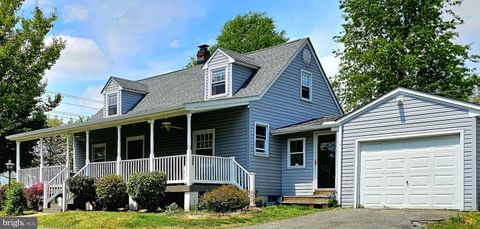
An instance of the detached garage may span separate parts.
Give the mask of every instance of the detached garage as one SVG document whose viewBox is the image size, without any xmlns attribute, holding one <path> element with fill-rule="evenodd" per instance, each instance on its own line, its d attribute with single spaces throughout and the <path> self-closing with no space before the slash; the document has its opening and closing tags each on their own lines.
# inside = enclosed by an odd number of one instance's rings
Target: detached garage
<svg viewBox="0 0 480 229">
<path fill-rule="evenodd" d="M 339 119 L 341 148 L 337 153 L 340 163 L 336 166 L 341 172 L 338 193 L 342 206 L 349 207 L 383 208 L 459 209 L 464 210 L 478 210 L 478 165 L 480 126 L 478 118 L 480 112 L 480 106 L 468 103 L 400 88 Z"/>
</svg>

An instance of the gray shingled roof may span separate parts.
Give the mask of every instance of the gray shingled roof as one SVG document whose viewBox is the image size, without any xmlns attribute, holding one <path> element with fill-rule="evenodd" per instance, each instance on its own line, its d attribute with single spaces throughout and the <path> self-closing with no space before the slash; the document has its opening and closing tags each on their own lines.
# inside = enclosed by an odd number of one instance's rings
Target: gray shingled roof
<svg viewBox="0 0 480 229">
<path fill-rule="evenodd" d="M 327 116 L 314 119 L 294 124 L 278 128 L 272 131 L 272 134 L 276 135 L 292 133 L 304 131 L 311 131 L 316 129 L 320 129 L 325 127 L 334 125 L 336 125 L 331 123 L 335 121 L 341 117 L 343 116 L 339 115 L 334 115 L 332 116 Z"/>
<path fill-rule="evenodd" d="M 114 77 L 112 78 L 123 87 L 134 90 L 148 92 L 140 102 L 132 109 L 125 114 L 120 116 L 105 118 L 103 116 L 103 109 L 101 109 L 90 119 L 86 122 L 78 124 L 66 125 L 58 127 L 38 130 L 7 136 L 11 139 L 62 130 L 66 130 L 83 126 L 89 126 L 100 123 L 130 118 L 138 116 L 153 114 L 181 108 L 188 104 L 206 102 L 204 99 L 204 72 L 200 65 L 185 69 L 171 72 L 135 81 Z M 259 68 L 248 84 L 235 93 L 232 97 L 224 98 L 220 100 L 225 100 L 260 96 L 276 78 L 281 72 L 283 68 L 298 50 L 309 40 L 306 38 L 292 41 L 279 45 L 243 54 L 235 53 L 231 51 L 227 51 L 229 55 L 233 55 L 241 62 L 248 61 Z"/>
<path fill-rule="evenodd" d="M 140 92 L 148 92 L 148 87 L 146 84 L 136 81 L 134 81 L 117 77 L 111 77 L 112 79 L 113 80 L 119 84 L 119 86 L 120 86 L 125 89 L 128 89 Z"/>
<path fill-rule="evenodd" d="M 221 50 L 226 54 L 237 61 L 241 62 L 254 66 L 259 67 L 259 66 L 255 61 L 254 59 L 246 55 L 238 53 L 234 51 L 229 50 L 222 48 L 218 48 Z"/>
</svg>

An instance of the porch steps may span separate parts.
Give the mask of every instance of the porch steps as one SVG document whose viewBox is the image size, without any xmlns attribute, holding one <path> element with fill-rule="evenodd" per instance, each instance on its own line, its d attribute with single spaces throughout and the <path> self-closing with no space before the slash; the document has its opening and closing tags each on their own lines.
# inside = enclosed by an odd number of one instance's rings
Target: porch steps
<svg viewBox="0 0 480 229">
<path fill-rule="evenodd" d="M 296 196 L 283 196 L 282 204 L 288 204 L 309 205 L 317 205 L 319 206 L 327 204 L 328 199 L 330 198 L 331 194 L 334 190 L 335 189 L 319 189 L 314 192 L 314 195 Z"/>
<path fill-rule="evenodd" d="M 52 213 L 61 212 L 62 210 L 62 209 L 58 204 L 53 201 L 52 201 L 49 206 L 48 208 L 44 209 L 43 210 L 44 213 Z"/>
</svg>

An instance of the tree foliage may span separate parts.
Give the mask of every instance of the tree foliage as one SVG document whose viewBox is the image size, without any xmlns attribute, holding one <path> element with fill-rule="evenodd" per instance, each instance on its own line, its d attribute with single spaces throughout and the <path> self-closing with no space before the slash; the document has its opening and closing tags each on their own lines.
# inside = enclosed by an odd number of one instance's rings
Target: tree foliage
<svg viewBox="0 0 480 229">
<path fill-rule="evenodd" d="M 23 4 L 23 0 L 1 0 L 0 5 L 0 110 L 0 172 L 5 170 L 5 162 L 9 159 L 15 159 L 15 143 L 7 140 L 4 136 L 46 127 L 46 117 L 44 113 L 57 106 L 61 99 L 60 94 L 46 99 L 40 99 L 45 90 L 46 84 L 42 79 L 46 70 L 51 68 L 58 58 L 65 45 L 64 40 L 53 38 L 47 41 L 47 35 L 52 28 L 54 22 L 57 18 L 55 14 L 45 15 L 40 8 L 36 7 L 31 17 L 22 17 L 18 12 Z M 33 156 L 30 152 L 35 142 L 23 142 L 21 151 L 22 165 L 24 166 L 31 162 Z"/>
<path fill-rule="evenodd" d="M 64 165 L 66 162 L 66 158 L 67 136 L 63 135 L 61 136 L 57 136 L 47 137 L 43 138 L 43 141 L 44 165 L 47 166 Z M 37 144 L 33 147 L 34 157 L 32 164 L 32 166 L 39 166 L 40 162 L 40 152 L 41 146 L 40 141 L 37 141 Z M 47 119 L 47 127 L 56 127 L 62 125 L 62 120 L 57 118 Z M 71 146 L 70 152 L 72 152 L 72 148 Z"/>
<path fill-rule="evenodd" d="M 220 47 L 240 53 L 244 53 L 284 43 L 288 41 L 285 30 L 278 31 L 273 18 L 269 17 L 264 13 L 256 12 L 249 12 L 249 13 L 237 15 L 232 19 L 226 22 L 223 26 L 220 33 L 216 39 L 216 44 L 212 45 L 208 50 L 213 54 L 219 46 Z M 190 67 L 196 65 L 196 57 L 191 57 L 189 62 L 186 67 Z"/>
<path fill-rule="evenodd" d="M 471 69 L 466 66 L 467 61 L 478 61 L 478 56 L 469 54 L 470 46 L 457 44 L 453 41 L 459 35 L 454 29 L 463 22 L 451 9 L 461 2 L 457 0 L 401 0 L 381 1 L 359 0 L 340 0 L 340 8 L 345 12 L 344 17 L 343 32 L 334 39 L 345 47 L 335 52 L 340 59 L 340 70 L 333 83 L 339 96 L 348 111 L 365 104 L 397 87 L 403 87 L 457 99 L 464 100 L 471 98 L 473 88 L 478 82 L 478 75 Z"/>
</svg>

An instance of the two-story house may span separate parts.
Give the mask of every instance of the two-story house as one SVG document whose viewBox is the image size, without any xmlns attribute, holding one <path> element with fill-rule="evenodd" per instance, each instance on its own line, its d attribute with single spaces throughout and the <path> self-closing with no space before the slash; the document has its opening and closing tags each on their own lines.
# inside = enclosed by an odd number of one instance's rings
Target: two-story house
<svg viewBox="0 0 480 229">
<path fill-rule="evenodd" d="M 113 174 L 122 175 L 127 182 L 130 174 L 145 171 L 163 171 L 168 175 L 167 192 L 181 194 L 186 211 L 197 203 L 199 195 L 217 185 L 230 184 L 249 191 L 252 206 L 256 198 L 264 202 L 305 203 L 323 203 L 331 192 L 335 192 L 342 206 L 354 207 L 441 208 L 464 209 L 477 209 L 477 156 L 480 152 L 480 125 L 478 121 L 480 106 L 400 88 L 349 114 L 344 115 L 310 41 L 306 38 L 243 54 L 220 48 L 211 55 L 203 44 L 196 56 L 201 65 L 135 81 L 111 76 L 103 89 L 104 107 L 86 122 L 16 134 L 7 137 L 17 142 L 17 180 L 28 185 L 43 181 L 45 185 L 45 208 L 55 196 L 63 195 L 64 208 L 70 196 L 64 183 L 70 174 L 98 177 Z M 67 135 L 73 145 L 73 165 L 20 169 L 20 143 L 57 135 Z"/>
</svg>

